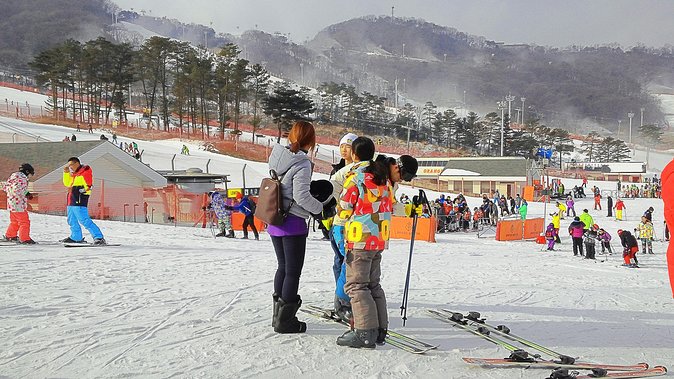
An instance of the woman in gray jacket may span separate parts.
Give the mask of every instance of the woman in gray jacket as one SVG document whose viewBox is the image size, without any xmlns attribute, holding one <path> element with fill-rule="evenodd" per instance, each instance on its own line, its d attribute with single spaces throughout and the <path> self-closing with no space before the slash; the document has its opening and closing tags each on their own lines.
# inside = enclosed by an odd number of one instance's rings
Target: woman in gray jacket
<svg viewBox="0 0 674 379">
<path fill-rule="evenodd" d="M 298 121 L 293 126 L 288 136 L 289 146 L 275 145 L 269 158 L 269 168 L 275 171 L 281 180 L 281 188 L 283 200 L 283 209 L 288 211 L 287 217 L 282 225 L 269 225 L 267 230 L 271 238 L 277 258 L 278 265 L 274 279 L 273 310 L 273 318 L 272 325 L 277 333 L 302 333 L 306 331 L 306 323 L 298 321 L 296 314 L 301 305 L 301 299 L 298 294 L 299 282 L 305 256 L 308 227 L 306 220 L 313 214 L 320 214 L 323 210 L 323 204 L 309 193 L 313 166 L 308 154 L 314 148 L 316 139 L 314 127 L 310 122 Z"/>
</svg>

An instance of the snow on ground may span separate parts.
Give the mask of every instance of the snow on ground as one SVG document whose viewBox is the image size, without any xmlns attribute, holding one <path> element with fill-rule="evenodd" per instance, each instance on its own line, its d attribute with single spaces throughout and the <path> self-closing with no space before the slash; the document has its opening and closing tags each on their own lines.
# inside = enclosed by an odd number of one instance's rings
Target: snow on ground
<svg viewBox="0 0 674 379">
<path fill-rule="evenodd" d="M 306 335 L 276 335 L 270 326 L 272 281 L 276 263 L 269 237 L 262 233 L 261 241 L 212 239 L 210 230 L 106 221 L 98 221 L 108 240 L 124 245 L 120 247 L 70 249 L 54 245 L 0 247 L 0 374 L 9 377 L 219 377 L 310 378 L 335 376 L 359 378 L 386 377 L 462 378 L 543 378 L 548 370 L 490 369 L 469 366 L 460 361 L 463 356 L 502 357 L 508 353 L 485 341 L 426 316 L 423 309 L 444 307 L 462 311 L 478 310 L 495 323 L 509 325 L 513 331 L 554 349 L 592 362 L 672 364 L 674 316 L 666 273 L 664 242 L 655 242 L 655 256 L 639 255 L 641 269 L 620 268 L 621 255 L 599 256 L 597 262 L 573 258 L 569 238 L 564 236 L 558 252 L 544 252 L 534 242 L 498 242 L 492 239 L 479 239 L 472 233 L 440 234 L 436 244 L 417 242 L 414 249 L 407 326 L 402 329 L 399 309 L 409 251 L 409 241 L 393 240 L 382 261 L 382 284 L 387 293 L 391 327 L 441 346 L 438 350 L 419 357 L 385 345 L 369 352 L 336 346 L 335 339 L 343 331 L 340 326 L 302 314 L 298 317 L 309 323 Z M 318 240 L 318 233 L 310 234 L 300 291 L 306 304 L 331 305 L 334 288 L 330 243 Z M 598 223 L 614 234 L 618 227 L 631 228 L 644 208 L 655 206 L 655 225 L 662 226 L 662 204 L 656 200 L 639 199 L 628 202 L 627 220 L 620 223 L 593 211 Z M 31 214 L 33 238 L 46 243 L 68 235 L 64 217 Z M 0 211 L 1 224 L 8 223 L 7 211 Z M 590 206 L 591 199 L 579 200 L 579 208 Z"/>
<path fill-rule="evenodd" d="M 437 244 L 416 241 L 414 247 L 407 327 L 401 327 L 399 307 L 402 298 L 410 241 L 394 240 L 382 261 L 382 285 L 387 293 L 390 327 L 439 345 L 439 349 L 418 357 L 386 345 L 369 352 L 339 347 L 335 343 L 343 328 L 300 313 L 299 318 L 309 323 L 306 335 L 278 335 L 270 328 L 272 280 L 277 262 L 268 235 L 262 233 L 261 241 L 213 239 L 208 229 L 98 221 L 107 239 L 121 247 L 71 249 L 47 243 L 68 235 L 65 217 L 31 214 L 32 236 L 41 246 L 0 246 L 0 377 L 93 377 L 122 378 L 207 377 L 256 378 L 315 377 L 543 378 L 549 370 L 495 369 L 468 366 L 461 361 L 463 356 L 504 357 L 508 353 L 481 339 L 428 317 L 423 309 L 443 307 L 461 311 L 478 310 L 496 324 L 505 323 L 515 332 L 553 349 L 592 362 L 627 364 L 642 362 L 672 366 L 674 315 L 666 268 L 664 242 L 654 242 L 655 255 L 639 255 L 641 269 L 620 268 L 622 259 L 615 241 L 616 254 L 589 261 L 573 257 L 569 238 L 564 233 L 557 252 L 546 252 L 533 242 L 498 242 L 491 238 L 478 239 L 474 233 L 439 234 Z M 331 306 L 334 289 L 331 247 L 313 231 L 308 241 L 306 261 L 299 290 L 306 304 Z M 591 198 L 578 200 L 576 209 L 589 208 L 597 223 L 616 237 L 617 228 L 633 229 L 644 210 L 653 205 L 657 237 L 662 238 L 663 203 L 656 199 L 627 200 L 626 221 L 619 222 L 592 208 Z M 238 174 L 247 163 L 247 181 L 255 182 L 266 173 L 266 165 L 200 151 L 191 144 L 192 157 L 176 155 L 176 168 L 201 167 L 211 158 L 210 171 Z M 147 162 L 155 169 L 170 169 L 170 158 L 179 151 L 182 141 L 138 141 Z M 0 118 L 0 123 L 55 141 L 73 133 L 72 129 Z M 544 215 L 543 204 L 531 202 L 529 215 Z M 606 190 L 615 189 L 615 183 L 589 182 Z M 96 139 L 100 134 L 77 133 L 79 140 Z M 8 213 L 0 210 L 0 228 L 8 223 Z M 414 195 L 417 190 L 403 186 L 399 191 Z M 568 189 L 581 181 L 563 179 Z M 479 199 L 469 199 L 469 207 L 479 206 Z M 562 220 L 562 232 L 571 220 Z M 432 200 L 439 194 L 427 190 Z"/>
</svg>

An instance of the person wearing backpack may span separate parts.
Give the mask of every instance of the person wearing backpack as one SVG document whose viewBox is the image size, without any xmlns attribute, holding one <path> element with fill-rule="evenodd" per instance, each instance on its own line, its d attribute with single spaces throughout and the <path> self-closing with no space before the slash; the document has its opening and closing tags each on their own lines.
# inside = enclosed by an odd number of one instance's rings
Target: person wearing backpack
<svg viewBox="0 0 674 379">
<path fill-rule="evenodd" d="M 314 214 L 323 214 L 324 204 L 312 196 L 310 192 L 312 169 L 309 152 L 315 148 L 316 137 L 313 125 L 306 121 L 296 121 L 290 131 L 288 137 L 289 146 L 275 145 L 269 158 L 269 168 L 275 172 L 280 181 L 281 202 L 280 206 L 285 216 L 282 223 L 275 225 L 269 224 L 267 231 L 271 238 L 278 263 L 274 278 L 273 311 L 272 325 L 276 333 L 302 333 L 306 331 L 306 323 L 297 320 L 296 314 L 302 303 L 301 297 L 298 293 L 300 277 L 304 263 L 308 233 L 307 219 Z M 332 196 L 326 202 L 326 208 L 333 207 L 336 202 Z M 258 213 L 262 205 L 258 204 Z"/>
</svg>

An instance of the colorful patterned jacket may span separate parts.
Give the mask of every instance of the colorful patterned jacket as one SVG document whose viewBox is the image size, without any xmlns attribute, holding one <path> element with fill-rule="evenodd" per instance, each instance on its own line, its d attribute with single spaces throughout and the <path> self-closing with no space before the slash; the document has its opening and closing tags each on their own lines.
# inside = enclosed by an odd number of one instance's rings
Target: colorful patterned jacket
<svg viewBox="0 0 674 379">
<path fill-rule="evenodd" d="M 637 226 L 637 230 L 639 238 L 649 240 L 653 239 L 654 229 L 652 223 L 648 222 L 644 223 L 642 222 Z"/>
<path fill-rule="evenodd" d="M 7 195 L 7 209 L 11 212 L 22 212 L 27 211 L 27 200 L 26 195 L 28 192 L 28 179 L 26 175 L 21 172 L 14 172 L 3 186 L 3 188 Z"/>
<path fill-rule="evenodd" d="M 364 172 L 365 166 L 352 172 L 345 180 L 339 203 L 339 213 L 341 218 L 348 218 L 345 229 L 346 250 L 357 249 L 361 250 L 380 251 L 387 248 L 390 235 L 391 214 L 394 201 L 392 188 L 389 182 L 384 185 L 376 185 L 373 181 L 373 175 Z"/>
<path fill-rule="evenodd" d="M 64 172 L 63 177 L 63 184 L 70 189 L 69 190 L 67 204 L 69 206 L 87 206 L 89 197 L 91 194 L 91 188 L 93 185 L 93 174 L 91 168 L 88 166 L 80 166 L 78 170 L 72 173 L 68 172 Z"/>
</svg>

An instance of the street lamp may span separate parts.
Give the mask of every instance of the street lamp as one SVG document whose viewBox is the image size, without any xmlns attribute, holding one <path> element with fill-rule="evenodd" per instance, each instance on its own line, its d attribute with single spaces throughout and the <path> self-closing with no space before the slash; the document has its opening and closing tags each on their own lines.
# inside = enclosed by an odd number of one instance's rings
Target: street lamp
<svg viewBox="0 0 674 379">
<path fill-rule="evenodd" d="M 525 122 L 524 114 L 525 110 L 525 102 L 526 98 L 525 97 L 521 97 L 522 106 L 521 113 L 521 122 L 524 126 Z"/>
<path fill-rule="evenodd" d="M 640 126 L 641 128 L 644 124 L 644 114 L 645 108 L 640 108 L 641 116 Z"/>
<path fill-rule="evenodd" d="M 618 131 L 617 133 L 619 139 L 620 136 L 621 128 L 621 124 L 622 120 L 619 119 L 618 122 Z"/>
<path fill-rule="evenodd" d="M 629 119 L 629 141 L 628 141 L 631 145 L 632 139 L 632 120 L 635 115 L 633 112 L 629 112 L 627 115 Z"/>
<path fill-rule="evenodd" d="M 509 94 L 509 95 L 506 96 L 505 99 L 508 103 L 508 107 L 509 125 L 511 122 L 511 102 L 515 100 L 515 96 Z"/>
<path fill-rule="evenodd" d="M 503 157 L 504 155 L 504 111 L 506 107 L 506 102 L 504 101 L 499 101 L 498 100 L 497 105 L 501 112 L 501 118 L 500 139 L 500 156 Z"/>
</svg>

